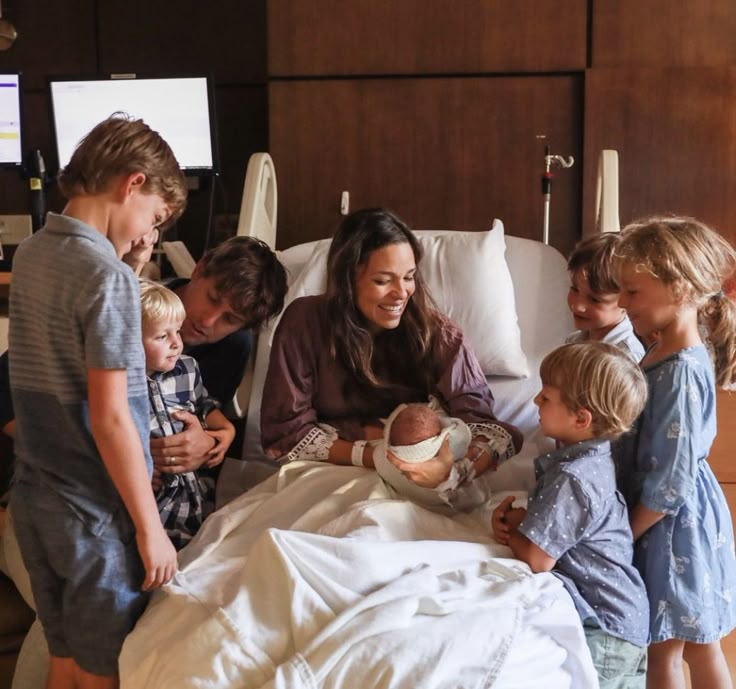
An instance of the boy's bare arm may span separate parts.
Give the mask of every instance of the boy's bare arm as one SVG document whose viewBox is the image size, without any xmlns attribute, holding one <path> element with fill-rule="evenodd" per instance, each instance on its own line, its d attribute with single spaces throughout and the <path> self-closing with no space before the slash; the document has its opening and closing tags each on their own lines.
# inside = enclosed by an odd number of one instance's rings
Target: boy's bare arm
<svg viewBox="0 0 736 689">
<path fill-rule="evenodd" d="M 551 570 L 556 564 L 556 560 L 549 555 L 517 530 L 512 529 L 508 539 L 508 545 L 511 549 L 515 557 L 527 563 L 534 573 L 547 572 Z"/>
<path fill-rule="evenodd" d="M 123 369 L 88 369 L 88 394 L 90 414 L 90 424 L 93 436 L 106 468 L 128 511 L 136 529 L 136 541 L 146 573 L 142 589 L 147 590 L 156 588 L 169 581 L 176 571 L 176 552 L 162 526 L 145 464 L 143 448 L 128 406 L 127 389 L 127 372 Z"/>
</svg>

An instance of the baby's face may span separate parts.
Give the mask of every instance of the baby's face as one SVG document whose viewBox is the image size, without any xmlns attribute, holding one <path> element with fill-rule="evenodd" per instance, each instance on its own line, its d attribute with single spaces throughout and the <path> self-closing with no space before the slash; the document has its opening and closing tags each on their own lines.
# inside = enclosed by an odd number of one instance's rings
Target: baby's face
<svg viewBox="0 0 736 689">
<path fill-rule="evenodd" d="M 181 353 L 183 347 L 180 332 L 182 321 L 176 320 L 162 320 L 150 322 L 144 319 L 142 328 L 143 334 L 143 341 L 146 363 L 146 371 L 148 375 L 154 372 L 166 372 L 173 369 Z"/>
</svg>

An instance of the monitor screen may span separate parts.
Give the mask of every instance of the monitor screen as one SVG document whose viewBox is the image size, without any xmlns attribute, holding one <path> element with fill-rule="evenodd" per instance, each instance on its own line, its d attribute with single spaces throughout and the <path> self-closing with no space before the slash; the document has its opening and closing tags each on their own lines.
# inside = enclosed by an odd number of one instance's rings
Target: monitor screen
<svg viewBox="0 0 736 689">
<path fill-rule="evenodd" d="M 0 74 L 0 166 L 22 166 L 22 152 L 20 102 L 20 78 L 18 73 L 13 74 Z"/>
<path fill-rule="evenodd" d="M 217 172 L 211 89 L 207 77 L 189 78 L 106 78 L 50 80 L 50 89 L 59 167 L 66 167 L 79 141 L 97 124 L 116 112 L 123 112 L 143 120 L 153 129 L 159 132 L 171 147 L 182 170 L 189 174 L 205 174 Z"/>
</svg>

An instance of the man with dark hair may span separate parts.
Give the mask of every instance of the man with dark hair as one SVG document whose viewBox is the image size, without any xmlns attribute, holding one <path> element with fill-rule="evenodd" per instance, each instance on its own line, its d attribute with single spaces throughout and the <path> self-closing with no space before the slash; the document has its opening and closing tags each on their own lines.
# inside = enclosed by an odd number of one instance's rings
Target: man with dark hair
<svg viewBox="0 0 736 689">
<path fill-rule="evenodd" d="M 166 283 L 183 301 L 187 315 L 181 330 L 185 353 L 198 361 L 204 384 L 210 395 L 225 406 L 232 400 L 241 380 L 252 349 L 253 331 L 281 311 L 287 289 L 287 274 L 273 251 L 263 242 L 254 238 L 238 236 L 231 238 L 205 253 L 198 263 L 190 279 L 176 278 Z M 183 432 L 151 441 L 151 453 L 156 467 L 165 472 L 175 473 L 196 470 L 207 458 L 209 452 L 218 441 L 216 433 L 204 430 L 196 417 L 182 412 Z M 14 413 L 11 401 L 6 352 L 0 359 L 0 429 L 11 437 L 14 433 Z M 143 247 L 149 251 L 132 252 L 133 260 L 126 259 L 137 273 L 150 254 L 150 243 Z M 177 458 L 174 466 L 166 462 L 173 457 Z"/>
</svg>

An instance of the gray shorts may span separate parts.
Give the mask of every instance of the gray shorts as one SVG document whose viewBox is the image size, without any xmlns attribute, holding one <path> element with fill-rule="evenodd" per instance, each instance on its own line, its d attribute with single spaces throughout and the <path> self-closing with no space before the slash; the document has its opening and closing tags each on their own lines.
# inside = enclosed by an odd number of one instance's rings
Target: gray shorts
<svg viewBox="0 0 736 689">
<path fill-rule="evenodd" d="M 594 666 L 599 677 L 600 689 L 645 689 L 646 685 L 647 655 L 647 648 L 638 646 L 619 638 L 613 636 L 598 628 L 584 627 L 587 644 L 590 650 Z"/>
<path fill-rule="evenodd" d="M 118 674 L 118 658 L 125 638 L 145 609 L 149 594 L 140 591 L 145 573 L 136 547 L 134 527 L 126 513 L 115 517 L 99 536 L 94 536 L 77 514 L 64 500 L 51 490 L 19 481 L 14 484 L 10 495 L 16 533 L 22 556 L 29 573 L 37 610 L 52 656 L 73 658 L 80 667 L 90 673 L 107 676 Z"/>
</svg>

